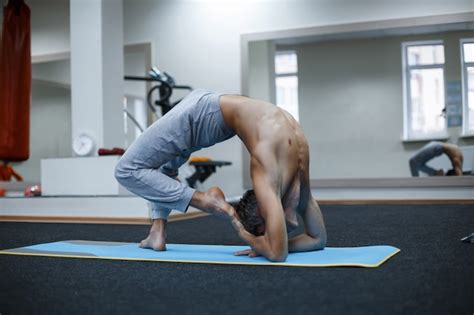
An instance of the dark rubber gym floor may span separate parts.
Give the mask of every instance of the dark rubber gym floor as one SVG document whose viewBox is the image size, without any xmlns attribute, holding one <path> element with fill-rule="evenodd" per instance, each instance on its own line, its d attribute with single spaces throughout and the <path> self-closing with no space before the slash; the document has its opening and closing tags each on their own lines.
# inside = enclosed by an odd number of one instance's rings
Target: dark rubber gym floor
<svg viewBox="0 0 474 315">
<path fill-rule="evenodd" d="M 380 267 L 375 269 L 355 268 L 312 268 L 216 265 L 140 262 L 17 256 L 0 255 L 0 314 L 164 314 L 241 314 L 245 313 L 296 314 L 474 314 L 474 244 L 460 243 L 459 238 L 474 232 L 474 205 L 401 205 L 333 206 L 322 206 L 328 232 L 328 246 L 353 246 L 377 244 L 395 245 L 402 251 Z M 72 239 L 122 241 L 138 241 L 147 234 L 147 226 L 119 225 L 0 223 L 0 250 L 38 243 Z M 210 217 L 169 223 L 168 242 L 201 244 L 241 244 L 229 223 Z"/>
</svg>

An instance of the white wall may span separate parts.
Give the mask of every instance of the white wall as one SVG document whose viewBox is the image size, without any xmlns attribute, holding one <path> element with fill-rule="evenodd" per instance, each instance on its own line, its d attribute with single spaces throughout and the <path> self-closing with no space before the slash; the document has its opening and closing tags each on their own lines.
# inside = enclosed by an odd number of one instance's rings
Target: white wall
<svg viewBox="0 0 474 315">
<path fill-rule="evenodd" d="M 31 31 L 32 33 L 31 42 L 32 56 L 42 55 L 69 51 L 70 47 L 69 34 L 69 0 L 25 0 L 31 11 Z"/>
<path fill-rule="evenodd" d="M 131 76 L 145 76 L 148 70 L 146 66 L 146 54 L 143 52 L 126 52 L 124 55 L 124 74 Z M 124 88 L 126 95 L 132 95 L 137 97 L 141 97 L 145 98 L 147 91 L 147 85 L 145 81 L 125 81 Z"/>
<path fill-rule="evenodd" d="M 276 98 L 275 91 L 274 61 L 275 55 L 275 45 L 273 41 L 257 41 L 249 44 L 249 90 L 249 96 L 269 102 L 274 103 Z"/>
<path fill-rule="evenodd" d="M 240 89 L 240 34 L 270 30 L 375 20 L 454 13 L 459 12 L 474 11 L 473 0 L 425 0 L 415 1 L 363 0 L 359 1 L 343 0 L 268 0 L 231 0 L 227 1 L 209 0 L 124 0 L 124 31 L 125 43 L 131 43 L 152 41 L 154 48 L 154 63 L 173 74 L 180 83 L 188 83 L 196 87 L 204 87 L 225 92 L 238 93 Z M 34 55 L 63 51 L 69 48 L 68 0 L 27 0 L 32 10 L 32 51 Z M 241 147 L 238 139 L 233 139 L 228 142 L 206 150 L 206 154 L 216 159 L 231 160 L 235 165 L 222 169 L 209 180 L 209 184 L 221 184 L 229 195 L 242 191 L 242 175 Z M 233 178 L 232 182 L 221 178 Z"/>
<path fill-rule="evenodd" d="M 33 80 L 37 80 L 46 81 L 60 85 L 65 87 L 70 86 L 71 82 L 70 73 L 70 59 L 60 60 L 49 62 L 36 63 L 32 65 L 32 76 Z"/>
</svg>

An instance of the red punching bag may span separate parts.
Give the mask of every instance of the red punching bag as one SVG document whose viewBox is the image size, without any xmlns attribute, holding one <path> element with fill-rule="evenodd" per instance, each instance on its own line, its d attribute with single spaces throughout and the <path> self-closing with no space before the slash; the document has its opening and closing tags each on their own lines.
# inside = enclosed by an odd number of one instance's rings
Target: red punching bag
<svg viewBox="0 0 474 315">
<path fill-rule="evenodd" d="M 29 159 L 29 129 L 31 82 L 31 47 L 30 24 L 30 10 L 23 0 L 10 0 L 4 10 L 3 27 L 0 50 L 0 160 L 9 161 L 23 161 Z"/>
</svg>

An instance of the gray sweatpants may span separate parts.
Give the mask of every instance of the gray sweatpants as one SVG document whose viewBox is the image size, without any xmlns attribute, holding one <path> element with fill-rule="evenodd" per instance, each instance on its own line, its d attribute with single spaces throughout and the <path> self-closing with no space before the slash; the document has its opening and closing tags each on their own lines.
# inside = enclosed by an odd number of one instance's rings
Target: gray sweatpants
<svg viewBox="0 0 474 315">
<path fill-rule="evenodd" d="M 192 152 L 226 140 L 234 136 L 235 132 L 225 124 L 220 107 L 218 94 L 203 90 L 194 90 L 169 112 L 149 127 L 127 150 L 118 163 L 115 170 L 115 176 L 119 183 L 133 193 L 151 202 L 152 219 L 167 219 L 171 209 L 186 212 L 195 190 L 185 184 L 180 182 L 175 179 L 178 174 L 178 168 L 186 162 Z"/>
<path fill-rule="evenodd" d="M 421 171 L 430 176 L 435 176 L 436 171 L 425 163 L 434 158 L 443 154 L 443 147 L 441 142 L 431 141 L 416 152 L 414 156 L 409 160 L 410 170 L 413 177 L 418 177 L 420 171 Z"/>
</svg>

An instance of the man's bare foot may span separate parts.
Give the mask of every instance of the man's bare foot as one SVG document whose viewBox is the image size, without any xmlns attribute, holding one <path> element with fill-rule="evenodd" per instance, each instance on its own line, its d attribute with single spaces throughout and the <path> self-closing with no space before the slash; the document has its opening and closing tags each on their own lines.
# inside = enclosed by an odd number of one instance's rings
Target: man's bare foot
<svg viewBox="0 0 474 315">
<path fill-rule="evenodd" d="M 152 249 L 156 251 L 166 251 L 166 221 L 159 219 L 154 221 L 147 238 L 141 241 L 139 246 L 142 248 L 148 248 Z"/>
<path fill-rule="evenodd" d="M 211 187 L 208 191 L 204 192 L 197 192 L 193 195 L 193 199 L 191 201 L 191 205 L 203 211 L 225 218 L 232 218 L 236 216 L 234 208 L 230 204 L 226 202 L 225 197 L 221 189 L 217 187 Z"/>
</svg>

